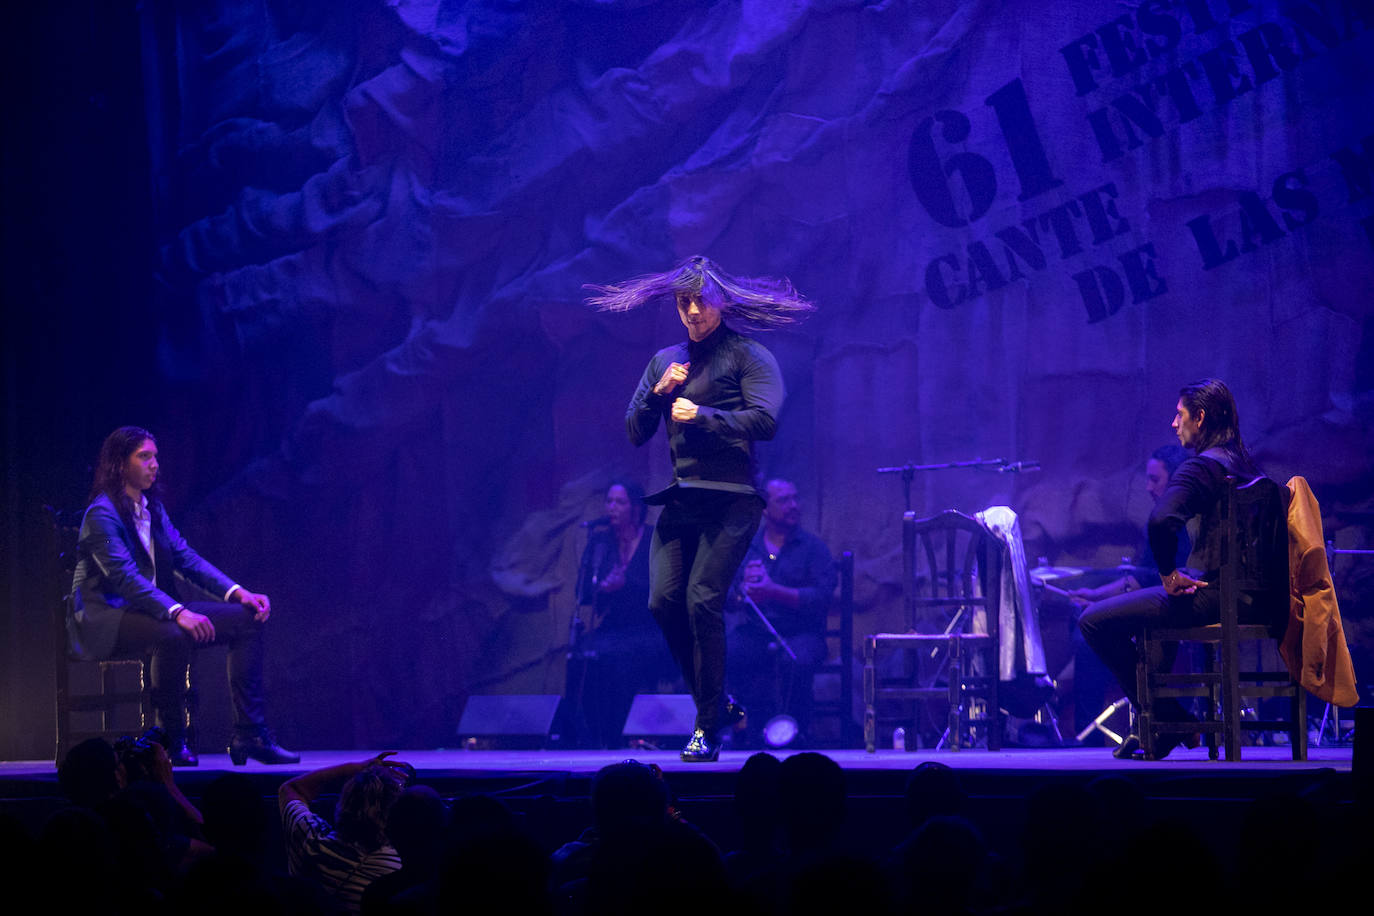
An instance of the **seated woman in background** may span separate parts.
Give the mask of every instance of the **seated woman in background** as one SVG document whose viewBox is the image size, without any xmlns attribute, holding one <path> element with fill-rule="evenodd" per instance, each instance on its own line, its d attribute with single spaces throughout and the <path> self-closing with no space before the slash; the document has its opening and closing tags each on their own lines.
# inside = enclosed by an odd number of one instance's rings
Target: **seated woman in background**
<svg viewBox="0 0 1374 916">
<path fill-rule="evenodd" d="M 635 694 L 656 691 L 660 678 L 673 678 L 674 672 L 659 629 L 648 610 L 649 580 L 649 541 L 643 488 L 631 480 L 618 480 L 610 484 L 605 494 L 604 523 L 593 524 L 581 561 L 579 606 L 591 609 L 589 632 L 578 641 L 577 652 L 585 661 L 581 695 L 589 742 L 599 748 L 623 747 L 621 731 Z"/>
</svg>

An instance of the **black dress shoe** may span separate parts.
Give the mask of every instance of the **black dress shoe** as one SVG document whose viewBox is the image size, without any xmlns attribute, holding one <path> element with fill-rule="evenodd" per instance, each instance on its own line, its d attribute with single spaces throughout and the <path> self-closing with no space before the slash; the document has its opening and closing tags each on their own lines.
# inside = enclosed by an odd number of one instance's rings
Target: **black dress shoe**
<svg viewBox="0 0 1374 916">
<path fill-rule="evenodd" d="M 298 763 L 301 756 L 278 745 L 270 732 L 264 729 L 254 734 L 234 736 L 228 749 L 231 762 L 236 766 L 244 765 L 249 758 L 264 764 L 273 765 Z"/>
<path fill-rule="evenodd" d="M 1200 744 L 1200 735 L 1196 733 L 1171 734 L 1158 738 L 1155 743 L 1153 755 L 1147 756 L 1142 753 L 1142 743 L 1140 738 L 1135 734 L 1128 735 L 1120 746 L 1113 750 L 1113 755 L 1119 759 L 1149 760 L 1154 761 L 1163 760 L 1176 748 L 1180 746 L 1195 748 Z"/>
<path fill-rule="evenodd" d="M 193 767 L 198 766 L 199 760 L 197 755 L 187 744 L 184 740 L 173 740 L 168 742 L 167 755 L 173 767 Z"/>
<path fill-rule="evenodd" d="M 1139 754 L 1141 747 L 1141 739 L 1136 734 L 1129 734 L 1117 748 L 1113 749 L 1112 754 L 1118 759 L 1144 759 Z"/>
<path fill-rule="evenodd" d="M 1197 733 L 1173 733 L 1161 737 L 1155 744 L 1153 760 L 1163 760 L 1175 749 L 1181 745 L 1190 749 L 1198 747 L 1201 742 L 1201 736 Z"/>
<path fill-rule="evenodd" d="M 736 701 L 735 697 L 727 695 L 726 700 L 725 714 L 723 720 L 722 729 L 741 727 L 745 725 L 747 720 L 747 712 L 744 706 Z"/>
<path fill-rule="evenodd" d="M 679 756 L 685 762 L 714 762 L 718 760 L 720 748 L 718 744 L 713 741 L 702 730 L 697 729 Z"/>
</svg>

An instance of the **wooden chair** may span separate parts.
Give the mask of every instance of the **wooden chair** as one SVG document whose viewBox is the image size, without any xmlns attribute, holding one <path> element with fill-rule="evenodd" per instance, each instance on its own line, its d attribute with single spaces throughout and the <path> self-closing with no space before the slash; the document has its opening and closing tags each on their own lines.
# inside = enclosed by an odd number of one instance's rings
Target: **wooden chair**
<svg viewBox="0 0 1374 916">
<path fill-rule="evenodd" d="M 77 558 L 77 545 L 81 515 L 47 508 L 57 546 L 57 573 L 52 584 L 54 596 L 51 604 L 54 643 L 55 685 L 55 762 L 59 765 L 72 746 L 93 736 L 112 741 L 134 731 L 141 733 L 152 722 L 152 706 L 149 682 L 151 655 L 91 661 L 82 660 L 70 654 L 66 626 L 71 599 L 70 591 Z M 137 727 L 119 725 L 118 711 L 131 706 L 136 709 Z M 81 685 L 93 681 L 95 689 L 85 689 Z M 92 720 L 99 723 L 94 727 L 88 724 Z"/>
<path fill-rule="evenodd" d="M 834 718 L 838 724 L 836 730 L 840 747 L 848 748 L 856 745 L 858 740 L 856 724 L 853 714 L 853 579 L 854 560 L 852 552 L 846 551 L 841 556 L 838 563 L 840 592 L 836 626 L 826 628 L 825 635 L 828 646 L 832 639 L 838 643 L 837 652 L 832 656 L 836 661 L 827 661 L 817 667 L 815 674 L 832 676 L 838 678 L 839 688 L 834 700 L 816 700 L 812 708 L 812 718 Z"/>
<path fill-rule="evenodd" d="M 1274 623 L 1240 622 L 1251 617 L 1252 593 L 1274 591 L 1287 597 L 1287 490 L 1272 480 L 1261 477 L 1244 484 L 1229 480 L 1220 517 L 1225 530 L 1220 569 L 1220 623 L 1207 626 L 1179 627 L 1146 627 L 1137 643 L 1138 732 L 1146 758 L 1152 759 L 1160 735 L 1201 732 L 1206 738 L 1211 760 L 1218 757 L 1217 739 L 1220 735 L 1227 761 L 1241 760 L 1241 731 L 1287 731 L 1294 761 L 1307 759 L 1306 694 L 1281 663 L 1275 668 L 1262 668 L 1264 653 L 1259 651 L 1254 667 L 1241 662 L 1241 644 L 1261 644 L 1275 640 Z M 1201 643 L 1205 650 L 1205 663 L 1202 671 L 1180 673 L 1155 671 L 1155 663 L 1165 642 Z M 1163 698 L 1203 697 L 1205 715 L 1201 722 L 1166 722 L 1155 719 L 1154 701 Z M 1276 720 L 1244 719 L 1240 698 L 1287 698 L 1290 702 L 1290 717 Z"/>
<path fill-rule="evenodd" d="M 908 630 L 900 633 L 876 633 L 865 636 L 863 685 L 865 708 L 864 735 L 866 751 L 875 752 L 878 720 L 877 705 L 883 698 L 921 702 L 941 698 L 948 704 L 947 726 L 940 742 L 955 750 L 971 745 L 980 731 L 989 750 L 1000 750 L 1003 724 L 998 695 L 999 604 L 1003 546 L 980 522 L 952 509 L 919 521 L 911 511 L 903 515 L 903 588 Z M 878 679 L 876 662 L 879 651 L 890 647 L 918 654 L 912 677 Z M 981 609 L 986 615 L 986 633 L 972 632 L 973 616 Z M 938 662 L 934 671 L 921 675 L 931 659 Z M 974 661 L 981 649 L 983 661 L 980 671 Z M 980 699 L 982 715 L 973 714 Z"/>
</svg>

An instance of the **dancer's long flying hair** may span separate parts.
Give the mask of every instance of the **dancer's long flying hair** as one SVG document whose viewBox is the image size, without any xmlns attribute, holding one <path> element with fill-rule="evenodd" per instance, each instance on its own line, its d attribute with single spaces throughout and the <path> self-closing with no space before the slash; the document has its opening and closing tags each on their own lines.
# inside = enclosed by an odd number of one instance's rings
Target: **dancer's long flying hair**
<svg viewBox="0 0 1374 916">
<path fill-rule="evenodd" d="M 735 326 L 756 330 L 776 328 L 797 322 L 815 309 L 814 304 L 798 293 L 788 280 L 763 277 L 742 278 L 730 275 L 709 259 L 698 255 L 688 259 L 669 271 L 641 276 L 616 284 L 602 286 L 589 284 L 585 288 L 598 293 L 586 301 L 599 310 L 620 312 L 632 310 L 660 297 L 674 297 L 680 293 L 698 294 L 705 305 L 721 309 L 723 317 Z"/>
</svg>

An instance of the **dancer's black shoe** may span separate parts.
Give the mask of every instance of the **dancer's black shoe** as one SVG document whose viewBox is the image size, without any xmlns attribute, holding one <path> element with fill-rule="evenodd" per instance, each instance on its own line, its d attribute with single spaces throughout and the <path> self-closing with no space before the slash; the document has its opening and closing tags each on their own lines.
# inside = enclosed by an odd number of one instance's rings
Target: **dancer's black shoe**
<svg viewBox="0 0 1374 916">
<path fill-rule="evenodd" d="M 703 730 L 697 728 L 679 756 L 685 762 L 714 762 L 718 760 L 720 749 L 719 744 L 709 738 Z"/>
</svg>

